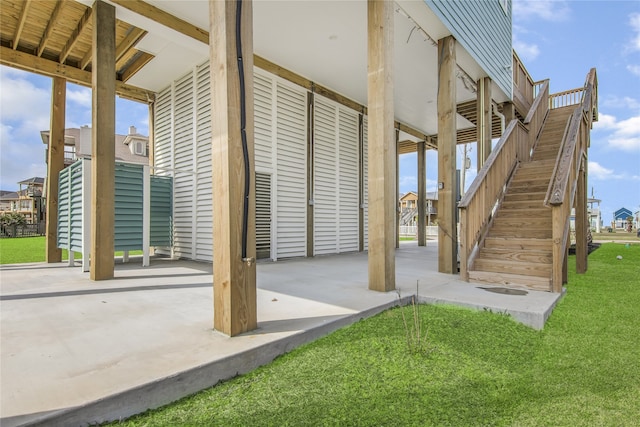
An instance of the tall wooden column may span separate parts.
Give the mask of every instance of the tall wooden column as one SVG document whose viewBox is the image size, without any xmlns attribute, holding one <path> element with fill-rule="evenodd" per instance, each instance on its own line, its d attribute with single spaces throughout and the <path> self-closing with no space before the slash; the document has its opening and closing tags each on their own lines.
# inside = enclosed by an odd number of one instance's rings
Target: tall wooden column
<svg viewBox="0 0 640 427">
<path fill-rule="evenodd" d="M 438 134 L 438 272 L 453 274 L 457 272 L 457 244 L 456 211 L 457 207 L 456 196 L 456 65 L 455 40 L 451 35 L 438 41 L 438 93 L 437 98 Z"/>
<path fill-rule="evenodd" d="M 114 225 L 115 211 L 114 204 L 115 170 L 115 35 L 116 22 L 115 7 L 101 0 L 97 0 L 93 6 L 93 33 L 92 42 L 93 46 L 92 85 L 92 150 L 91 173 L 91 218 L 90 279 L 95 280 L 111 279 L 114 275 Z"/>
<path fill-rule="evenodd" d="M 54 77 L 52 84 L 51 113 L 50 128 L 48 148 L 46 192 L 46 251 L 45 255 L 47 263 L 61 262 L 61 257 L 62 251 L 57 246 L 57 228 L 59 173 L 64 167 L 65 114 L 66 100 L 66 80 L 61 77 Z"/>
<path fill-rule="evenodd" d="M 485 77 L 478 80 L 477 89 L 477 167 L 479 171 L 485 161 L 489 156 L 491 149 L 492 126 L 491 81 L 490 77 Z"/>
<path fill-rule="evenodd" d="M 426 246 L 426 162 L 425 141 L 417 142 L 417 165 L 418 187 L 418 223 L 417 227 L 418 239 L 418 246 Z"/>
<path fill-rule="evenodd" d="M 578 174 L 577 190 L 575 198 L 575 219 L 576 241 L 576 272 L 579 274 L 587 272 L 588 255 L 587 234 L 587 230 L 589 226 L 587 211 L 587 199 L 586 176 L 586 159 L 584 159 Z"/>
<path fill-rule="evenodd" d="M 395 289 L 395 231 L 397 204 L 395 185 L 395 174 L 396 138 L 394 126 L 393 65 L 394 2 L 369 0 L 367 5 L 368 15 L 368 76 L 369 152 L 369 174 L 368 178 L 369 198 L 369 224 L 368 257 L 369 289 L 380 291 L 389 291 Z"/>
<path fill-rule="evenodd" d="M 253 52 L 252 1 L 242 1 L 240 24 L 240 39 L 236 39 L 236 27 L 237 1 L 210 1 L 210 64 L 212 111 L 213 218 L 214 328 L 232 337 L 257 327 L 255 221 L 254 150 Z M 241 44 L 242 63 L 245 91 L 244 96 L 246 141 L 247 145 L 249 174 L 249 186 L 246 253 L 243 260 L 243 219 L 245 183 L 245 166 L 241 128 L 242 118 L 241 80 L 236 51 L 236 44 Z"/>
</svg>

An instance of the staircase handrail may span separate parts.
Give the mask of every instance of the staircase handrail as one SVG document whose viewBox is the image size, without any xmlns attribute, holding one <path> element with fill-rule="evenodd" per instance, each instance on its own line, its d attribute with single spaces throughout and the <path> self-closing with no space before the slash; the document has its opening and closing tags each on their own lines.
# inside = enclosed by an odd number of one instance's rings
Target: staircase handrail
<svg viewBox="0 0 640 427">
<path fill-rule="evenodd" d="M 552 238 L 553 246 L 552 286 L 554 292 L 561 292 L 563 282 L 565 281 L 564 272 L 565 255 L 567 250 L 571 209 L 573 205 L 578 181 L 579 172 L 586 160 L 586 154 L 589 143 L 589 133 L 594 117 L 597 117 L 597 78 L 595 69 L 591 69 L 587 76 L 580 103 L 568 119 L 564 134 L 544 202 L 544 205 L 552 209 Z"/>
<path fill-rule="evenodd" d="M 503 196 L 507 184 L 519 162 L 529 162 L 534 145 L 541 130 L 548 111 L 549 80 L 542 82 L 525 120 L 529 127 L 515 119 L 509 123 L 504 133 L 490 154 L 471 185 L 458 205 L 460 212 L 460 272 L 462 280 L 468 280 L 468 269 L 472 263 L 476 252 L 485 235 L 496 208 Z"/>
</svg>

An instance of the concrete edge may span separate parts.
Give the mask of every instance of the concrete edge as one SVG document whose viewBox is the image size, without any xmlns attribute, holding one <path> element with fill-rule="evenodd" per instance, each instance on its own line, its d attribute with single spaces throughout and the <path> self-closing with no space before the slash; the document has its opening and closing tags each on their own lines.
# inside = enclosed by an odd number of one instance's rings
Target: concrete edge
<svg viewBox="0 0 640 427">
<path fill-rule="evenodd" d="M 540 311 L 527 310 L 505 309 L 484 304 L 448 300 L 434 297 L 419 296 L 417 300 L 421 303 L 436 305 L 450 305 L 468 308 L 479 311 L 486 310 L 498 314 L 508 314 L 516 321 L 537 330 L 542 330 L 546 322 L 558 303 L 564 296 L 567 288 L 563 288 L 562 292 L 557 295 L 548 307 Z"/>
<path fill-rule="evenodd" d="M 215 385 L 220 382 L 251 371 L 274 360 L 278 356 L 285 354 L 302 345 L 314 341 L 339 329 L 380 313 L 393 307 L 410 303 L 412 294 L 360 312 L 348 315 L 293 335 L 276 340 L 237 354 L 159 379 L 155 381 L 78 406 L 50 412 L 19 425 L 26 426 L 84 426 L 119 420 L 168 404 Z"/>
</svg>

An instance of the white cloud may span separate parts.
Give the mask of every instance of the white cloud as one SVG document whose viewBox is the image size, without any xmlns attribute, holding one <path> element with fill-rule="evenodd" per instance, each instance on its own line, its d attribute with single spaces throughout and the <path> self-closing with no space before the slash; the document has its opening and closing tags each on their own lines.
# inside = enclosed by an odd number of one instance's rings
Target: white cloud
<svg viewBox="0 0 640 427">
<path fill-rule="evenodd" d="M 627 67 L 626 67 L 628 71 L 637 76 L 640 76 L 640 65 L 627 65 Z"/>
<path fill-rule="evenodd" d="M 608 145 L 612 148 L 627 151 L 631 151 L 640 150 L 640 114 L 623 120 L 617 120 L 615 116 L 600 113 L 598 122 L 594 122 L 594 131 L 608 131 L 612 132 L 606 138 Z"/>
<path fill-rule="evenodd" d="M 516 52 L 521 59 L 526 62 L 535 60 L 539 56 L 540 52 L 539 47 L 535 44 L 529 44 L 522 41 L 518 39 L 514 32 L 513 43 L 513 47 Z"/>
<path fill-rule="evenodd" d="M 588 161 L 588 171 L 589 177 L 602 180 L 610 179 L 614 177 L 613 170 L 606 168 L 602 166 L 598 163 L 594 161 Z"/>
<path fill-rule="evenodd" d="M 88 88 L 78 88 L 77 90 L 71 89 L 67 89 L 66 96 L 67 100 L 75 103 L 82 107 L 91 108 L 92 106 L 92 101 L 91 90 Z"/>
<path fill-rule="evenodd" d="M 601 101 L 601 105 L 611 108 L 616 108 L 636 110 L 640 110 L 640 101 L 633 98 L 627 96 L 623 97 L 620 97 L 612 95 L 608 95 L 605 99 Z"/>
<path fill-rule="evenodd" d="M 512 10 L 514 20 L 525 20 L 529 19 L 533 20 L 538 19 L 557 22 L 563 21 L 569 18 L 571 11 L 567 2 L 563 0 L 514 0 Z"/>
<path fill-rule="evenodd" d="M 632 39 L 627 47 L 627 49 L 631 51 L 635 51 L 640 50 L 640 13 L 632 13 L 629 17 L 629 24 L 634 34 Z"/>
</svg>

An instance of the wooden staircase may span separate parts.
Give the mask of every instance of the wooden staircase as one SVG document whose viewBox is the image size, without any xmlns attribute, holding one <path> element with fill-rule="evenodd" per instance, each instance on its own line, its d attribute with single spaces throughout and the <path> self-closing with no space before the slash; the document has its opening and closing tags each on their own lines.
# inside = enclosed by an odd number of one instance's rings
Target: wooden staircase
<svg viewBox="0 0 640 427">
<path fill-rule="evenodd" d="M 544 202 L 568 120 L 574 109 L 569 107 L 550 110 L 530 161 L 518 164 L 504 194 L 504 197 L 491 221 L 489 229 L 479 247 L 479 251 L 468 271 L 468 280 L 476 282 L 521 287 L 547 291 L 551 290 L 552 280 L 552 210 L 544 206 Z"/>
</svg>

